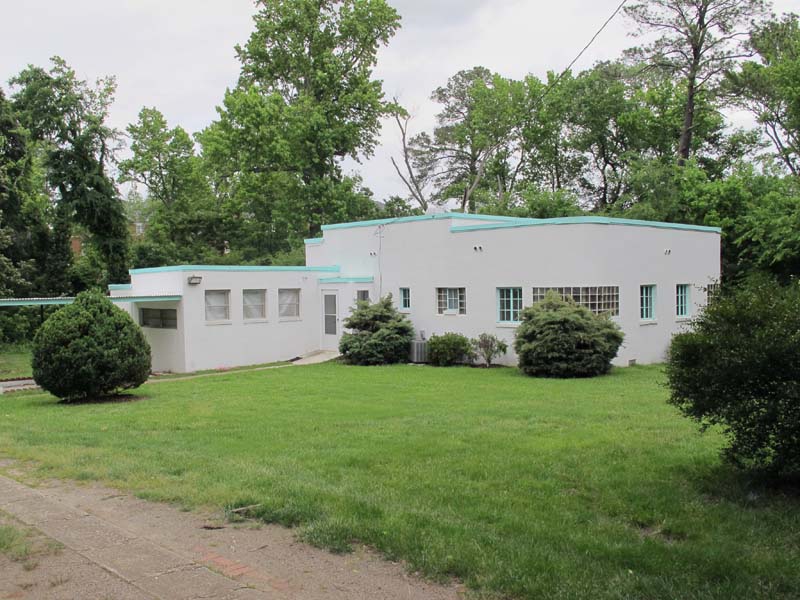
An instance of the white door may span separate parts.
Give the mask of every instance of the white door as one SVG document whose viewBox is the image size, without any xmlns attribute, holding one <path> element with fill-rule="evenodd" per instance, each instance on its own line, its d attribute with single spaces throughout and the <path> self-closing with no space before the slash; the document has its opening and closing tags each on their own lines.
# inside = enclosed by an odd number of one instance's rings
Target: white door
<svg viewBox="0 0 800 600">
<path fill-rule="evenodd" d="M 324 290 L 322 293 L 322 309 L 323 307 L 322 324 L 322 350 L 338 350 L 339 339 L 341 334 L 340 328 L 341 328 L 338 309 L 338 292 L 334 290 Z"/>
</svg>

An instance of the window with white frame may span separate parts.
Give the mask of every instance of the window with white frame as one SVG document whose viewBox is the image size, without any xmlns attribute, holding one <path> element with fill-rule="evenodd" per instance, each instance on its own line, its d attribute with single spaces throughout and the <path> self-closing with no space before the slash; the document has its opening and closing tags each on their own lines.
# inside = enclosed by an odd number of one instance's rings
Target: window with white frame
<svg viewBox="0 0 800 600">
<path fill-rule="evenodd" d="M 177 309 L 164 309 L 142 308 L 140 311 L 140 322 L 143 327 L 169 329 L 177 329 Z"/>
<path fill-rule="evenodd" d="M 300 318 L 300 289 L 279 289 L 278 295 L 279 303 L 279 318 Z"/>
<path fill-rule="evenodd" d="M 242 296 L 243 306 L 243 316 L 244 320 L 263 320 L 267 318 L 266 305 L 266 289 L 245 289 Z"/>
<path fill-rule="evenodd" d="M 533 287 L 533 304 L 543 300 L 548 291 L 555 291 L 564 299 L 570 298 L 577 304 L 586 308 L 596 314 L 607 314 L 613 316 L 619 316 L 619 286 L 568 286 L 566 287 Z"/>
<path fill-rule="evenodd" d="M 690 316 L 690 284 L 678 284 L 676 287 L 676 317 L 681 318 L 685 318 Z"/>
<path fill-rule="evenodd" d="M 410 288 L 400 288 L 400 308 L 403 310 L 411 310 L 411 301 Z"/>
<path fill-rule="evenodd" d="M 640 288 L 640 319 L 644 321 L 651 321 L 655 319 L 656 285 L 642 285 Z"/>
<path fill-rule="evenodd" d="M 522 291 L 522 287 L 513 287 L 509 288 L 497 288 L 498 317 L 498 321 L 502 323 L 514 323 L 519 322 L 523 303 Z"/>
<path fill-rule="evenodd" d="M 206 321 L 226 321 L 230 320 L 230 290 L 205 290 L 205 311 Z"/>
<path fill-rule="evenodd" d="M 360 302 L 370 302 L 370 295 L 369 290 L 357 290 L 357 293 L 356 300 Z"/>
<path fill-rule="evenodd" d="M 438 314 L 466 314 L 466 288 L 437 288 L 437 306 Z"/>
</svg>

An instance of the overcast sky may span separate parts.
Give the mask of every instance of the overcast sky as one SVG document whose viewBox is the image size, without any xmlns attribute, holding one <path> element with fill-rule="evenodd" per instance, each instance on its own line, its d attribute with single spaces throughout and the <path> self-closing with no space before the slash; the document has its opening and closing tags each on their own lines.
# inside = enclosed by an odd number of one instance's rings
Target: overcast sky
<svg viewBox="0 0 800 600">
<path fill-rule="evenodd" d="M 253 1 L 246 0 L 3 0 L 0 42 L 0 79 L 6 81 L 28 64 L 45 65 L 52 55 L 60 55 L 84 78 L 93 79 L 107 74 L 116 76 L 118 88 L 110 123 L 121 130 L 134 121 L 141 106 L 155 106 L 163 112 L 171 125 L 179 124 L 192 133 L 201 129 L 213 120 L 226 88 L 235 84 L 240 69 L 232 47 L 246 41 L 252 28 Z M 402 16 L 402 28 L 380 55 L 376 75 L 383 80 L 387 97 L 396 96 L 413 113 L 412 134 L 432 126 L 437 107 L 429 100 L 430 92 L 459 70 L 481 64 L 505 76 L 519 78 L 529 73 L 542 77 L 548 70 L 562 71 L 616 7 L 620 0 L 389 0 Z M 386 122 L 376 155 L 357 167 L 378 199 L 406 192 L 388 160 L 400 153 L 396 125 Z M 614 58 L 634 42 L 627 36 L 630 26 L 620 14 L 575 67 L 584 69 L 596 61 Z M 798 11 L 799 0 L 774 0 L 775 12 Z"/>
</svg>

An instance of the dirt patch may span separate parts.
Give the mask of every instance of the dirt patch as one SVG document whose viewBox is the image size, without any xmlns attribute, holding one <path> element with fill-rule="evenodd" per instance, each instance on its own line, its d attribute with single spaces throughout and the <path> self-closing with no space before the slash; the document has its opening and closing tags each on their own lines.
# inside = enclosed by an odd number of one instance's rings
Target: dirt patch
<svg viewBox="0 0 800 600">
<path fill-rule="evenodd" d="M 456 600 L 465 596 L 463 586 L 433 584 L 408 573 L 403 564 L 385 561 L 367 547 L 357 545 L 351 554 L 337 555 L 300 543 L 291 530 L 275 525 L 265 525 L 251 521 L 229 523 L 224 512 L 185 512 L 173 506 L 149 502 L 107 487 L 54 481 L 32 489 L 0 476 L 0 507 L 52 538 L 65 544 L 62 553 L 40 559 L 36 568 L 27 572 L 17 563 L 7 560 L 0 563 L 0 581 L 15 583 L 0 588 L 0 597 L 163 598 L 203 597 L 224 599 L 383 600 Z M 74 582 L 91 582 L 96 593 L 86 588 L 69 588 Z M 8 596 L 23 591 L 25 596 Z"/>
</svg>

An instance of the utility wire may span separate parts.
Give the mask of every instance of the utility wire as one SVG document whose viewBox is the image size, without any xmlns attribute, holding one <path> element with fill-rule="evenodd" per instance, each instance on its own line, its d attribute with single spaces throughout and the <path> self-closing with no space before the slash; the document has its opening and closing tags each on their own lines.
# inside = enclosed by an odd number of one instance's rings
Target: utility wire
<svg viewBox="0 0 800 600">
<path fill-rule="evenodd" d="M 547 95 L 563 78 L 592 45 L 624 7 L 628 0 L 623 0 L 614 11 L 593 36 L 589 42 L 559 75 L 545 90 L 540 98 L 540 101 L 544 99 Z"/>
</svg>

